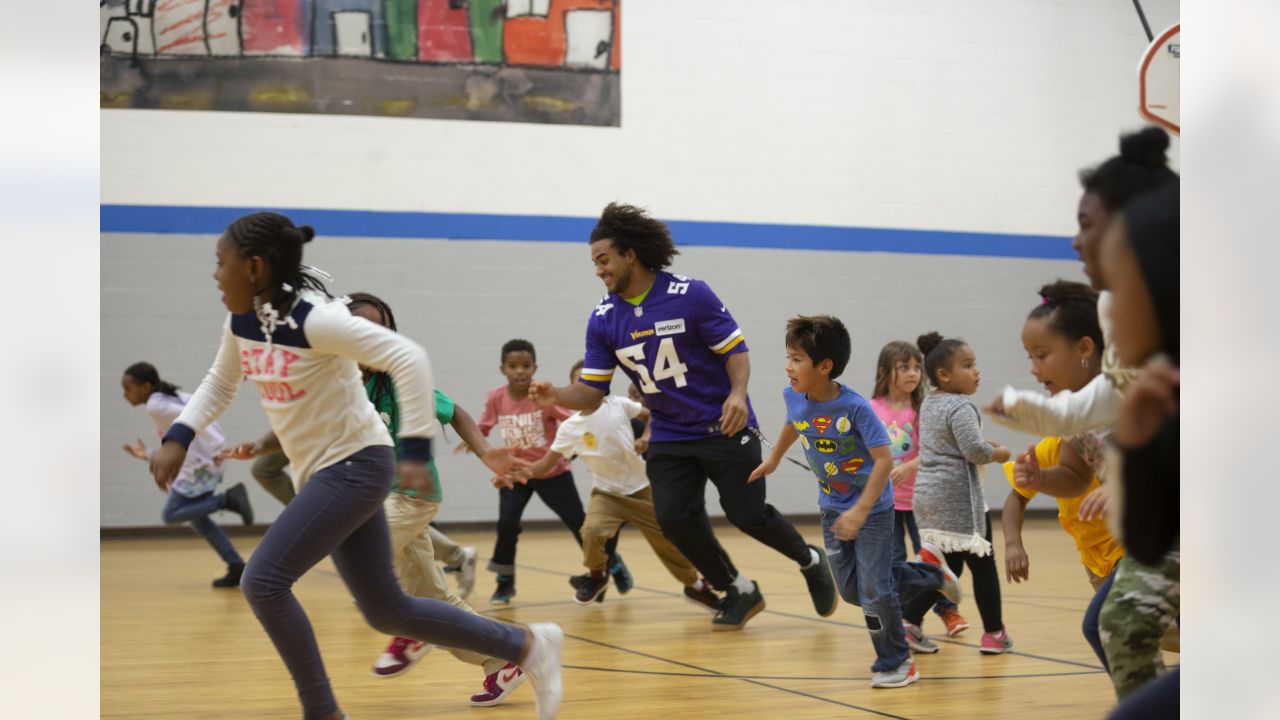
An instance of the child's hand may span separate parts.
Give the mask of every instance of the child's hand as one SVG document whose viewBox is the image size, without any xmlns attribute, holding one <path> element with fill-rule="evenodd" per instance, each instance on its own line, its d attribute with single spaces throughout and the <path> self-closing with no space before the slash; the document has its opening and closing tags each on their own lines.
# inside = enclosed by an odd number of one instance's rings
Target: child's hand
<svg viewBox="0 0 1280 720">
<path fill-rule="evenodd" d="M 1027 453 L 1019 456 L 1014 463 L 1013 474 L 1015 484 L 1020 488 L 1037 492 L 1043 483 L 1043 477 L 1034 444 L 1028 447 Z"/>
<path fill-rule="evenodd" d="M 761 463 L 749 476 L 747 482 L 750 483 L 767 475 L 775 473 L 780 462 L 771 456 Z"/>
<path fill-rule="evenodd" d="M 167 492 L 181 469 L 187 455 L 187 449 L 177 442 L 172 441 L 164 443 L 152 453 L 149 467 L 158 488 L 163 491 Z"/>
<path fill-rule="evenodd" d="M 834 526 L 834 530 L 837 538 L 843 541 L 854 541 L 867 519 L 868 511 L 859 509 L 856 505 L 839 516 Z"/>
<path fill-rule="evenodd" d="M 123 445 L 123 449 L 129 454 L 138 459 L 146 459 L 146 448 L 141 438 L 137 438 L 137 446 L 131 445 L 127 442 Z"/>
<path fill-rule="evenodd" d="M 403 459 L 398 463 L 399 488 L 406 491 L 413 490 L 418 498 L 422 498 L 429 494 L 434 487 L 435 482 L 429 464 L 420 460 Z"/>
<path fill-rule="evenodd" d="M 1012 457 L 1011 451 L 1007 447 L 995 442 L 991 442 L 993 449 L 992 459 L 991 462 L 1002 464 L 1009 461 Z"/>
<path fill-rule="evenodd" d="M 546 381 L 533 381 L 530 385 L 528 397 L 538 406 L 544 408 L 549 408 L 555 405 L 556 394 L 554 385 Z"/>
<path fill-rule="evenodd" d="M 983 412 L 988 414 L 1005 415 L 1005 409 L 1002 396 L 998 396 L 997 398 L 987 405 L 982 408 Z"/>
<path fill-rule="evenodd" d="M 900 486 L 910 475 L 910 471 L 906 463 L 895 465 L 890 472 L 889 477 L 890 481 L 895 488 Z"/>
<path fill-rule="evenodd" d="M 235 446 L 221 450 L 214 456 L 215 461 L 219 463 L 229 459 L 242 460 L 247 460 L 255 458 L 260 450 L 256 442 L 245 442 Z"/>
<path fill-rule="evenodd" d="M 1019 583 L 1025 580 L 1029 582 L 1029 557 L 1022 545 L 1006 545 L 1005 558 L 1007 581 L 1014 583 Z"/>
<path fill-rule="evenodd" d="M 636 439 L 634 445 L 635 452 L 640 455 L 643 455 L 649 448 L 650 441 L 648 436 L 643 436 Z"/>
<path fill-rule="evenodd" d="M 512 457 L 510 449 L 505 447 L 490 447 L 480 458 L 481 462 L 490 470 L 499 476 L 506 476 L 518 467 L 527 472 L 530 463 Z"/>
<path fill-rule="evenodd" d="M 1087 494 L 1079 508 L 1078 519 L 1082 521 L 1090 521 L 1096 518 L 1106 517 L 1109 503 L 1110 495 L 1107 486 L 1102 485 Z"/>
</svg>

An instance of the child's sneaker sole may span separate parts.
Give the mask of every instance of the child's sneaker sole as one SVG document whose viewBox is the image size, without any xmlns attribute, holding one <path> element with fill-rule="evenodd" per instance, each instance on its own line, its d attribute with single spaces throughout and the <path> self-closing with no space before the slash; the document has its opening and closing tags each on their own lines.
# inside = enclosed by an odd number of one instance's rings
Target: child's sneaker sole
<svg viewBox="0 0 1280 720">
<path fill-rule="evenodd" d="M 870 687 L 880 689 L 905 687 L 916 682 L 920 679 L 920 674 L 917 669 L 913 666 L 910 672 L 903 680 L 895 682 L 877 682 L 873 680 Z"/>
</svg>

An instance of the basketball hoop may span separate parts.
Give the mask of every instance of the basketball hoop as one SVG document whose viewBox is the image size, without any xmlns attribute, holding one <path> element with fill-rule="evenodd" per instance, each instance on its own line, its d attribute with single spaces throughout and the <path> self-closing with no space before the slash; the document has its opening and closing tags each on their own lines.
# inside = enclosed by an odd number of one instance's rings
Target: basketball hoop
<svg viewBox="0 0 1280 720">
<path fill-rule="evenodd" d="M 1172 26 L 1157 36 L 1143 54 L 1138 70 L 1139 80 L 1139 114 L 1148 121 L 1170 130 L 1180 136 L 1179 88 L 1180 80 L 1180 23 Z"/>
</svg>

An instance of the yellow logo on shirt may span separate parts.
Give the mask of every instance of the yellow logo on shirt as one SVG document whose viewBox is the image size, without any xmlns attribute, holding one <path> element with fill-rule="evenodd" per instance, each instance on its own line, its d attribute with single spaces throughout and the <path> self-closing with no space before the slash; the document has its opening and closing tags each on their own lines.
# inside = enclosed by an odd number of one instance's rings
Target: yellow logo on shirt
<svg viewBox="0 0 1280 720">
<path fill-rule="evenodd" d="M 583 438 L 583 443 L 588 449 L 593 450 L 598 446 L 597 440 L 594 434 L 590 432 L 585 432 Z"/>
<path fill-rule="evenodd" d="M 837 444 L 829 439 L 821 438 L 814 441 L 814 446 L 819 452 L 826 453 L 831 453 L 835 452 L 837 448 Z"/>
<path fill-rule="evenodd" d="M 795 421 L 792 423 L 794 428 L 798 432 L 802 432 L 810 427 L 809 421 Z"/>
</svg>

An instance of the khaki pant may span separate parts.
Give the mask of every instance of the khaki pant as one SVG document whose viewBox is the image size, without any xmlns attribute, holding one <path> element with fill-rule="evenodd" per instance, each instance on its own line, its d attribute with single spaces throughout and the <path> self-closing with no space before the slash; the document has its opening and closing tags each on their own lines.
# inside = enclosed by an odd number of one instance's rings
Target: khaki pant
<svg viewBox="0 0 1280 720">
<path fill-rule="evenodd" d="M 650 487 L 645 488 L 629 496 L 621 496 L 593 489 L 581 531 L 584 555 L 584 564 L 590 571 L 605 571 L 607 563 L 605 544 L 618 530 L 623 523 L 630 523 L 639 529 L 660 560 L 671 574 L 685 586 L 693 586 L 700 576 L 691 563 L 663 534 L 657 520 Z"/>
<path fill-rule="evenodd" d="M 440 503 L 414 499 L 398 493 L 391 493 L 383 504 L 390 533 L 392 553 L 396 572 L 406 593 L 418 597 L 431 598 L 450 603 L 463 611 L 478 614 L 449 588 L 444 573 L 436 564 L 433 536 L 445 537 L 437 532 L 428 532 L 430 522 L 438 512 Z M 464 650 L 445 648 L 458 659 L 469 664 L 482 666 L 487 676 L 502 669 L 506 664 L 504 660 Z"/>
<path fill-rule="evenodd" d="M 1106 582 L 1107 576 L 1099 576 L 1095 574 L 1088 568 L 1084 568 L 1091 586 L 1095 593 L 1103 583 Z"/>
<path fill-rule="evenodd" d="M 428 526 L 428 534 L 433 547 L 436 559 L 448 567 L 459 567 L 465 559 L 463 548 L 446 535 L 432 526 Z"/>
</svg>

